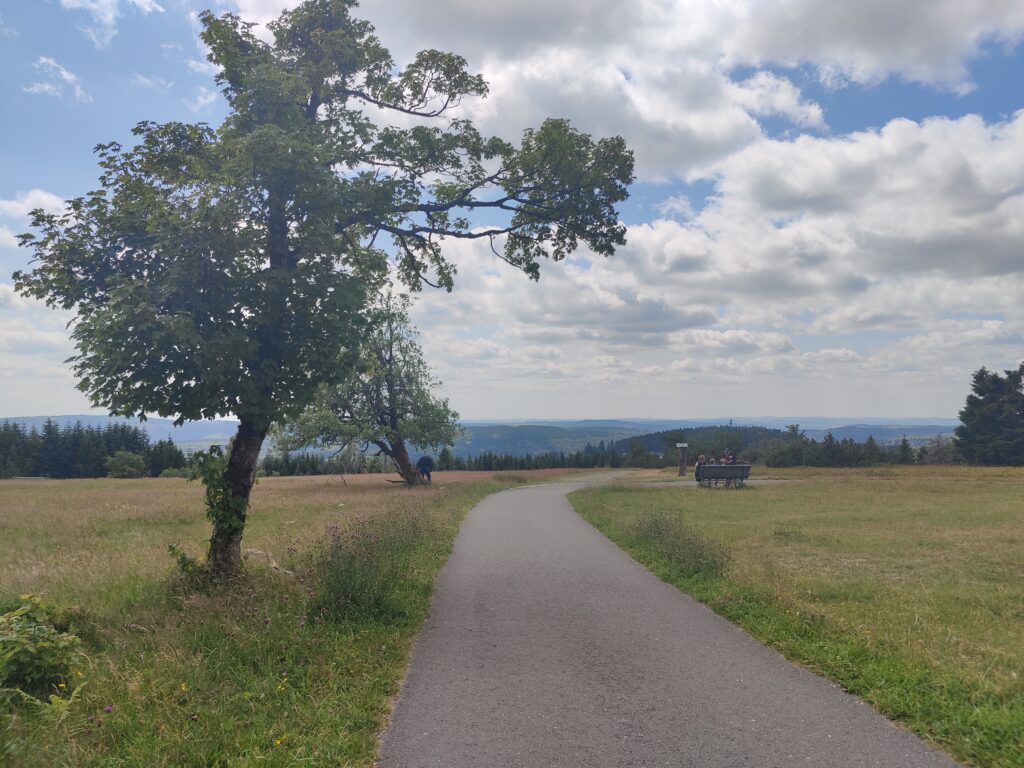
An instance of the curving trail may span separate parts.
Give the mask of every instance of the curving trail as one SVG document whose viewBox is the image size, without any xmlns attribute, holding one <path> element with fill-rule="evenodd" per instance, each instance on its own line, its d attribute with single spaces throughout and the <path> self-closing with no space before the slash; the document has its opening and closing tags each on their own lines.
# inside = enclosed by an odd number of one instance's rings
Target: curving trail
<svg viewBox="0 0 1024 768">
<path fill-rule="evenodd" d="M 575 514 L 564 496 L 581 483 L 520 488 L 490 496 L 471 511 L 439 578 L 431 614 L 418 641 L 388 730 L 383 734 L 380 765 L 386 768 L 487 768 L 493 766 L 691 766 L 698 768 L 809 766 L 816 768 L 951 768 L 958 765 L 830 683 L 790 663 L 708 609 L 653 576 Z"/>
</svg>

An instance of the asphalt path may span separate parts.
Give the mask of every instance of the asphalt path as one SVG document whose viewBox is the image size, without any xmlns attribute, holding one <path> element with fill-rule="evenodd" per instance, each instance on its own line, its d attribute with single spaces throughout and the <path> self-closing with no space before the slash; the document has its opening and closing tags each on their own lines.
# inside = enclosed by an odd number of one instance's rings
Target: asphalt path
<svg viewBox="0 0 1024 768">
<path fill-rule="evenodd" d="M 951 768 L 957 764 L 827 681 L 792 664 L 711 611 L 652 575 L 574 513 L 565 497 L 578 483 L 519 488 L 490 496 L 471 511 L 440 574 L 431 614 L 418 640 L 389 727 L 383 735 L 380 764 L 385 768 L 456 768 L 588 766 L 689 766 L 704 768 L 798 766 L 821 768 Z"/>
</svg>

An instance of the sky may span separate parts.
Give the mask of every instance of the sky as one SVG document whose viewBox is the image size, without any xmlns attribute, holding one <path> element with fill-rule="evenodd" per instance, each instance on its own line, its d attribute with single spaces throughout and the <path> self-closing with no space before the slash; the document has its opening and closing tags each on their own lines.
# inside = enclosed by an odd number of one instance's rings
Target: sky
<svg viewBox="0 0 1024 768">
<path fill-rule="evenodd" d="M 977 367 L 1014 368 L 1024 357 L 1024 8 L 1020 0 L 862 0 L 853 4 L 805 0 L 518 0 L 514 2 L 365 0 L 355 14 L 371 21 L 399 65 L 425 47 L 459 52 L 491 84 L 488 97 L 459 107 L 482 131 L 512 140 L 547 117 L 564 117 L 595 137 L 621 134 L 635 153 L 638 179 L 621 211 L 628 243 L 609 259 L 582 251 L 561 263 L 544 263 L 538 284 L 493 258 L 486 244 L 458 242 L 447 249 L 459 268 L 454 292 L 424 290 L 414 310 L 423 348 L 453 406 L 467 419 L 783 416 L 956 417 Z M 89 412 L 65 359 L 74 353 L 66 328 L 71 316 L 15 294 L 11 274 L 28 263 L 16 240 L 34 207 L 54 208 L 97 187 L 96 143 L 129 140 L 138 120 L 220 122 L 227 112 L 198 35 L 198 11 L 234 12 L 261 25 L 276 16 L 287 0 L 0 0 L 0 160 L 0 416 Z"/>
</svg>

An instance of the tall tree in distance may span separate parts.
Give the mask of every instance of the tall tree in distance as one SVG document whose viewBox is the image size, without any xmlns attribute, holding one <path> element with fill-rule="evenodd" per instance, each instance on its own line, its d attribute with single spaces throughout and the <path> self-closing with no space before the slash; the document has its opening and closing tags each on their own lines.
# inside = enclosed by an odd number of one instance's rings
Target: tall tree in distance
<svg viewBox="0 0 1024 768">
<path fill-rule="evenodd" d="M 961 424 L 955 430 L 954 443 L 966 461 L 984 464 L 1024 466 L 1024 362 L 1015 370 L 1005 370 L 1005 376 L 982 367 L 973 374 L 972 393 L 967 396 L 964 408 L 959 413 Z"/>
<path fill-rule="evenodd" d="M 419 474 L 409 454 L 409 447 L 434 450 L 452 445 L 461 432 L 457 414 L 437 392 L 441 383 L 434 379 L 424 359 L 408 315 L 409 299 L 386 290 L 368 315 L 369 327 L 361 347 L 359 364 L 351 369 L 349 376 L 337 385 L 322 387 L 314 401 L 300 416 L 285 425 L 277 439 L 280 448 L 288 450 L 310 447 L 343 449 L 352 444 L 377 447 L 379 453 L 391 458 L 406 484 L 413 485 L 419 480 Z"/>
<path fill-rule="evenodd" d="M 633 156 L 619 136 L 595 141 L 559 119 L 524 132 L 520 146 L 485 136 L 451 112 L 464 98 L 485 96 L 487 84 L 456 54 L 426 49 L 399 69 L 368 23 L 352 17 L 355 0 L 307 0 L 270 23 L 273 42 L 265 42 L 237 15 L 202 13 L 202 35 L 230 110 L 222 125 L 139 122 L 133 148 L 113 143 L 98 146 L 101 189 L 69 202 L 63 214 L 33 213 L 32 232 L 20 238 L 34 253 L 32 271 L 14 275 L 18 291 L 74 312 L 75 369 L 83 392 L 114 415 L 175 417 L 178 422 L 235 415 L 240 423 L 224 467 L 204 474 L 212 531 L 208 563 L 215 573 L 230 575 L 241 567 L 241 544 L 259 452 L 272 422 L 300 413 L 320 386 L 338 381 L 357 345 L 365 299 L 393 268 L 413 290 L 425 283 L 451 289 L 455 269 L 441 252 L 447 239 L 484 240 L 496 255 L 536 279 L 541 258 L 561 259 L 583 242 L 596 254 L 609 255 L 625 240 L 615 209 L 633 178 Z"/>
</svg>

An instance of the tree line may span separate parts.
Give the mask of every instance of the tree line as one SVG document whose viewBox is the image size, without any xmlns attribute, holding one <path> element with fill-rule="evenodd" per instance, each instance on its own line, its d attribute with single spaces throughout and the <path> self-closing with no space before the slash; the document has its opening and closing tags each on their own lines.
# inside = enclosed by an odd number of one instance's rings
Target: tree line
<svg viewBox="0 0 1024 768">
<path fill-rule="evenodd" d="M 40 430 L 34 426 L 30 429 L 15 421 L 0 422 L 0 478 L 22 477 L 77 478 L 158 476 L 168 470 L 182 469 L 187 463 L 187 457 L 169 438 L 152 443 L 144 430 L 129 424 L 114 423 L 101 427 L 85 427 L 80 421 L 62 428 L 58 422 L 48 418 Z"/>
</svg>

